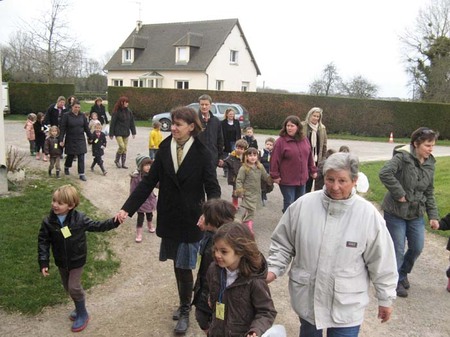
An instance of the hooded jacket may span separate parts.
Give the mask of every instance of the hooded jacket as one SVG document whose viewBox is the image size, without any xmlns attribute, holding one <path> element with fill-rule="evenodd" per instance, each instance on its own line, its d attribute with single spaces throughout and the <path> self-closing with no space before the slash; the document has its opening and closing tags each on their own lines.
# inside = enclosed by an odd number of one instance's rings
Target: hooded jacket
<svg viewBox="0 0 450 337">
<path fill-rule="evenodd" d="M 209 266 L 207 276 L 210 298 L 213 314 L 212 322 L 207 336 L 222 337 L 222 336 L 233 337 L 238 337 L 246 336 L 251 332 L 256 332 L 256 336 L 260 336 L 271 327 L 275 319 L 277 312 L 272 301 L 269 288 L 266 282 L 267 270 L 267 263 L 263 257 L 263 264 L 259 271 L 248 277 L 244 277 L 239 275 L 235 281 L 225 289 L 222 298 L 222 302 L 225 306 L 225 316 L 223 321 L 215 317 L 216 304 L 219 299 L 219 294 L 221 290 L 221 279 L 226 282 L 226 270 L 213 263 Z"/>
<path fill-rule="evenodd" d="M 95 232 L 102 232 L 111 230 L 119 226 L 119 222 L 114 222 L 114 218 L 103 221 L 94 221 L 89 218 L 83 213 L 73 209 L 68 213 L 63 225 L 60 224 L 57 216 L 52 210 L 49 215 L 43 221 L 40 228 L 38 236 L 38 260 L 40 268 L 49 267 L 50 257 L 50 247 L 51 247 L 56 266 L 70 270 L 82 267 L 86 263 L 87 251 L 87 244 L 86 231 Z M 64 239 L 61 228 L 67 225 L 72 235 Z"/>
<path fill-rule="evenodd" d="M 385 195 L 382 205 L 382 209 L 388 213 L 403 219 L 410 220 L 423 216 L 425 211 L 427 212 L 429 219 L 438 219 L 438 212 L 434 195 L 434 182 L 435 160 L 431 154 L 422 164 L 419 160 L 412 145 L 406 145 L 395 150 L 392 159 L 388 161 L 380 171 L 379 178 L 388 191 Z M 398 202 L 402 197 L 406 198 L 407 202 Z"/>
</svg>

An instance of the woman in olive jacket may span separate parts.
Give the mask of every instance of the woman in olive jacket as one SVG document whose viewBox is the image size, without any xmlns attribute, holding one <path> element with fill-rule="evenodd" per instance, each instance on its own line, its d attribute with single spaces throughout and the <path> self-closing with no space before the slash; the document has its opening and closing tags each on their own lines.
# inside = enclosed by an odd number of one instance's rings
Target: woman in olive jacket
<svg viewBox="0 0 450 337">
<path fill-rule="evenodd" d="M 410 144 L 394 149 L 394 156 L 384 166 L 380 171 L 379 178 L 388 191 L 385 195 L 382 205 L 387 227 L 391 235 L 394 245 L 399 276 L 397 288 L 397 297 L 408 297 L 407 290 L 410 286 L 407 276 L 411 272 L 415 262 L 421 253 L 424 245 L 424 233 L 425 229 L 424 218 L 424 213 L 427 212 L 431 227 L 438 227 L 438 213 L 434 193 L 434 182 L 435 160 L 431 153 L 439 134 L 426 127 L 422 127 L 412 132 Z M 408 241 L 408 249 L 405 254 L 405 241 Z"/>
<path fill-rule="evenodd" d="M 160 261 L 173 260 L 180 303 L 179 309 L 172 317 L 179 320 L 175 328 L 175 333 L 186 333 L 189 323 L 189 314 L 192 296 L 193 284 L 193 275 L 192 271 L 196 266 L 197 254 L 203 233 L 197 225 L 201 212 L 202 204 L 205 200 L 205 193 L 208 199 L 220 198 L 221 192 L 216 175 L 216 168 L 213 164 L 210 152 L 206 147 L 197 137 L 201 130 L 201 124 L 197 114 L 193 109 L 186 107 L 181 107 L 171 111 L 172 127 L 172 135 L 163 140 L 148 175 L 144 176 L 140 183 L 129 197 L 115 217 L 122 221 L 134 214 L 148 197 L 155 187 L 159 184 L 159 189 L 157 207 L 158 223 L 156 234 L 162 238 L 160 248 Z"/>
</svg>

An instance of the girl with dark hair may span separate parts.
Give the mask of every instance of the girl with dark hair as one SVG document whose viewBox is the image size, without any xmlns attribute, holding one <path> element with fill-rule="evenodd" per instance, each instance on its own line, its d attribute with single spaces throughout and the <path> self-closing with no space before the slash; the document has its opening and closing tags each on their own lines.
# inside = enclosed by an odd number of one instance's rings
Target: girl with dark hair
<svg viewBox="0 0 450 337">
<path fill-rule="evenodd" d="M 266 280 L 267 272 L 267 264 L 263 255 L 259 250 L 253 235 L 247 227 L 238 223 L 228 223 L 219 228 L 213 238 L 214 242 L 213 251 L 215 262 L 208 268 L 207 279 L 210 293 L 209 298 L 213 314 L 208 336 L 261 336 L 272 326 L 277 313 L 274 306 Z"/>
<path fill-rule="evenodd" d="M 317 168 L 314 163 L 310 142 L 303 132 L 303 129 L 299 117 L 292 115 L 287 117 L 283 123 L 283 126 L 280 132 L 280 136 L 275 142 L 270 163 L 270 174 L 274 183 L 278 183 L 283 197 L 283 213 L 296 200 L 305 193 L 305 187 L 306 183 L 310 177 L 314 179 L 317 177 Z"/>
<path fill-rule="evenodd" d="M 113 110 L 110 126 L 109 133 L 110 139 L 116 138 L 118 146 L 116 157 L 114 162 L 118 168 L 123 168 L 127 169 L 126 162 L 127 147 L 128 143 L 128 138 L 131 133 L 134 140 L 136 133 L 136 129 L 133 115 L 132 111 L 128 108 L 129 102 L 128 97 L 122 96 L 115 104 Z"/>
</svg>

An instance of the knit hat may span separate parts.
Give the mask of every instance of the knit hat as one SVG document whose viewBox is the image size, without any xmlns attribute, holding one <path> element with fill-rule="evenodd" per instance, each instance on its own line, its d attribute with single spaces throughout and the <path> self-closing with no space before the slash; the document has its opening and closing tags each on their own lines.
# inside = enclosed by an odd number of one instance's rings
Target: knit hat
<svg viewBox="0 0 450 337">
<path fill-rule="evenodd" d="M 136 158 L 136 163 L 138 170 L 141 170 L 142 166 L 144 162 L 151 162 L 151 160 L 149 156 L 138 154 Z"/>
</svg>

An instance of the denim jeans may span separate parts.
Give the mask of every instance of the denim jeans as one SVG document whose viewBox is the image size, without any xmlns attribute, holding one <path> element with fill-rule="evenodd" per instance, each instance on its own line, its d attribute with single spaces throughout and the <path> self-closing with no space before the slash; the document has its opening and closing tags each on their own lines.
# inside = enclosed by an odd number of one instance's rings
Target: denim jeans
<svg viewBox="0 0 450 337">
<path fill-rule="evenodd" d="M 305 194 L 305 185 L 297 186 L 279 185 L 281 192 L 283 196 L 283 207 L 282 212 L 284 213 L 289 206 L 300 197 Z"/>
<path fill-rule="evenodd" d="M 397 267 L 399 274 L 399 281 L 405 280 L 407 274 L 411 272 L 415 262 L 423 250 L 424 244 L 425 226 L 423 216 L 412 220 L 406 220 L 395 216 L 384 211 L 384 217 L 388 229 L 393 241 L 396 255 Z M 408 248 L 405 254 L 405 243 L 406 239 L 408 243 Z"/>
<path fill-rule="evenodd" d="M 360 327 L 358 324 L 358 326 L 338 328 L 329 328 L 326 330 L 327 334 L 327 337 L 357 337 L 359 333 Z M 316 329 L 316 326 L 300 318 L 301 325 L 300 328 L 300 337 L 322 337 L 323 330 Z"/>
</svg>

